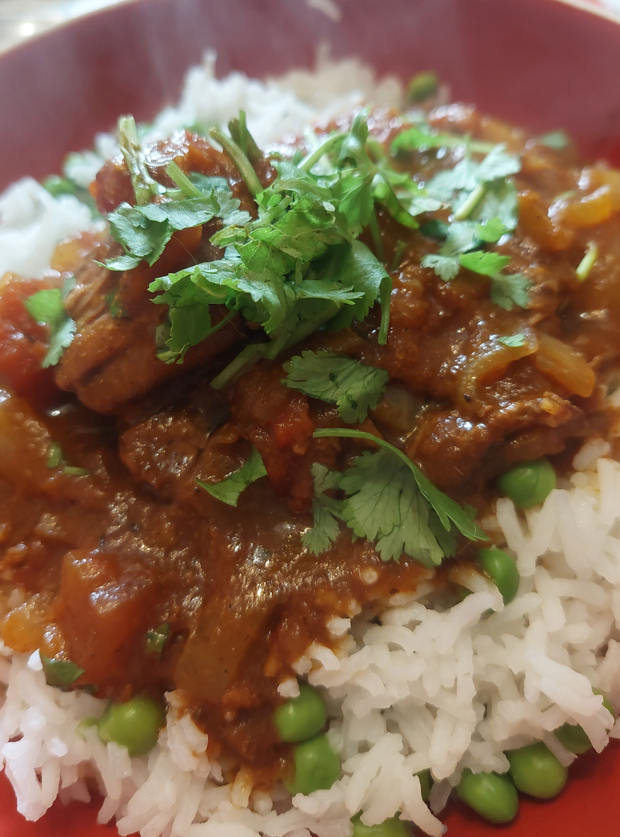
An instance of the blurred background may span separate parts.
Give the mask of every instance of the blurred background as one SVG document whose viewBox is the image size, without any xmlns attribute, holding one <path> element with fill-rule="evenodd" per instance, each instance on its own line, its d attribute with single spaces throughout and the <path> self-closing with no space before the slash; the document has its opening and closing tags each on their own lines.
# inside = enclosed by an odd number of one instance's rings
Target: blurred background
<svg viewBox="0 0 620 837">
<path fill-rule="evenodd" d="M 122 2 L 124 0 L 0 0 L 0 50 L 5 49 L 23 40 L 77 16 Z"/>
<path fill-rule="evenodd" d="M 0 0 L 0 51 L 54 26 L 61 24 L 74 17 L 123 2 L 130 2 L 130 0 Z M 620 17 L 620 0 L 567 0 L 578 5 L 594 5 Z"/>
</svg>

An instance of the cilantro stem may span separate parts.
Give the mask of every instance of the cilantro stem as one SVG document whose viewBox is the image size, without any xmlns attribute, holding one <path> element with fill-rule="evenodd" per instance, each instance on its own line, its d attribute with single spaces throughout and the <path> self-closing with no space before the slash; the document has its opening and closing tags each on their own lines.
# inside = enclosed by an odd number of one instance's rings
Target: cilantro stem
<svg viewBox="0 0 620 837">
<path fill-rule="evenodd" d="M 589 242 L 585 253 L 576 269 L 576 275 L 579 281 L 582 282 L 587 278 L 598 257 L 598 248 L 596 242 Z"/>
<path fill-rule="evenodd" d="M 166 173 L 186 197 L 204 197 L 204 195 L 181 169 L 175 161 L 172 161 L 166 168 Z"/>
<path fill-rule="evenodd" d="M 315 438 L 324 438 L 331 437 L 360 439 L 372 442 L 385 449 L 390 451 L 400 459 L 412 472 L 416 477 L 421 471 L 409 458 L 405 453 L 387 441 L 368 432 L 364 431 L 347 428 L 319 428 L 312 433 Z"/>
<path fill-rule="evenodd" d="M 263 187 L 250 161 L 234 140 L 217 127 L 212 127 L 209 132 L 209 136 L 217 141 L 231 158 L 235 164 L 252 195 L 255 196 L 263 191 Z"/>
<path fill-rule="evenodd" d="M 379 228 L 376 212 L 372 210 L 368 225 L 372 238 L 377 258 L 382 261 L 384 261 L 384 249 Z"/>
<path fill-rule="evenodd" d="M 269 345 L 268 343 L 257 343 L 246 346 L 210 383 L 211 387 L 215 389 L 223 389 L 236 379 L 245 370 L 265 356 Z"/>
<path fill-rule="evenodd" d="M 316 163 L 336 144 L 343 139 L 343 134 L 339 133 L 331 135 L 312 152 L 303 159 L 299 164 L 298 168 L 302 169 L 303 171 L 310 172 Z"/>
<path fill-rule="evenodd" d="M 137 128 L 133 116 L 120 116 L 118 123 L 118 139 L 121 152 L 130 175 L 137 205 L 144 205 L 150 202 L 151 198 L 162 192 L 162 186 L 150 176 L 138 137 Z"/>
<path fill-rule="evenodd" d="M 476 207 L 483 197 L 486 191 L 486 183 L 479 183 L 455 213 L 453 218 L 458 221 L 466 219 Z"/>
</svg>

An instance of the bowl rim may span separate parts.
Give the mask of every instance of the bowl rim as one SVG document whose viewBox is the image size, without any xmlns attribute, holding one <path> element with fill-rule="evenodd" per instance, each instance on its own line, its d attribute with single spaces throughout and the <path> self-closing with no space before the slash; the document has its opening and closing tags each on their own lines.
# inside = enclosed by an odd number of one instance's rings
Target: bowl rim
<svg viewBox="0 0 620 837">
<path fill-rule="evenodd" d="M 124 7 L 146 5 L 153 2 L 174 3 L 174 0 L 112 0 L 111 4 L 87 11 L 70 18 L 57 22 L 39 31 L 0 50 L 0 66 L 4 57 L 36 45 L 41 40 L 59 31 L 82 25 L 86 22 L 101 16 L 118 14 Z M 570 7 L 580 12 L 594 16 L 620 27 L 620 13 L 616 15 L 608 9 L 600 5 L 598 0 L 538 0 L 546 3 Z M 321 4 L 312 0 L 293 0 L 297 2 L 303 2 L 311 8 L 323 14 L 327 17 L 331 17 Z M 339 0 L 329 0 L 338 7 Z"/>
</svg>

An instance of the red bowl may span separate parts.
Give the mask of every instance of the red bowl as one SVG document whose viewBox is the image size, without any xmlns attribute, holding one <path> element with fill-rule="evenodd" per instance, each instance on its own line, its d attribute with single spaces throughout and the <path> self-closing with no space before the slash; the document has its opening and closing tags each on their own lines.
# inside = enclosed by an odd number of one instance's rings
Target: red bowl
<svg viewBox="0 0 620 837">
<path fill-rule="evenodd" d="M 620 165 L 620 27 L 604 15 L 552 0 L 337 0 L 343 14 L 340 23 L 300 0 L 135 0 L 62 27 L 0 56 L 0 189 L 23 174 L 40 177 L 58 170 L 66 152 L 87 147 L 96 132 L 112 128 L 119 113 L 130 112 L 146 120 L 179 95 L 183 73 L 209 46 L 217 49 L 219 74 L 238 69 L 255 76 L 312 64 L 318 42 L 328 43 L 333 56 L 359 55 L 381 72 L 393 72 L 406 79 L 418 70 L 433 68 L 451 85 L 454 97 L 474 102 L 483 110 L 541 132 L 561 127 L 571 133 L 587 156 L 602 156 Z M 524 802 L 517 822 L 500 832 L 510 837 L 616 837 L 620 832 L 620 746 L 612 746 L 601 756 L 581 757 L 571 771 L 571 786 L 552 803 Z M 26 823 L 16 814 L 14 797 L 6 780 L 0 779 L 0 835 L 8 837 L 114 837 L 114 828 L 95 825 L 95 806 L 56 806 L 40 823 Z M 447 814 L 450 837 L 479 837 L 499 833 L 455 806 Z"/>
</svg>

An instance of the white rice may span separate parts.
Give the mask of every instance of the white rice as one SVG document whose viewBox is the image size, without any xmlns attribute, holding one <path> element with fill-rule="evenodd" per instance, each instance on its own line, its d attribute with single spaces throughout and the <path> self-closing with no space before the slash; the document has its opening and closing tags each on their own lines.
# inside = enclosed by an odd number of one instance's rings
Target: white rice
<svg viewBox="0 0 620 837">
<path fill-rule="evenodd" d="M 423 584 L 415 596 L 397 596 L 381 613 L 331 621 L 328 628 L 340 644 L 337 653 L 314 642 L 295 669 L 324 691 L 329 710 L 331 743 L 342 755 L 343 777 L 331 788 L 291 799 L 280 786 L 271 795 L 253 790 L 249 774 L 241 770 L 232 783 L 226 783 L 221 765 L 206 758 L 207 737 L 180 711 L 174 694 L 169 694 L 168 722 L 155 749 L 146 757 L 130 758 L 124 748 L 101 742 L 95 729 L 79 722 L 103 711 L 103 702 L 83 693 L 66 693 L 46 685 L 37 652 L 29 657 L 0 648 L 0 680 L 7 688 L 0 714 L 0 761 L 16 792 L 18 809 L 27 819 L 39 819 L 56 799 L 89 801 L 93 784 L 102 799 L 98 821 L 115 820 L 120 835 L 137 832 L 146 837 L 306 837 L 312 831 L 324 837 L 349 837 L 351 816 L 362 810 L 365 823 L 376 824 L 399 811 L 429 835 L 442 835 L 444 828 L 437 816 L 466 766 L 478 771 L 506 771 L 505 750 L 543 739 L 565 765 L 574 758 L 551 733 L 565 721 L 582 725 L 598 752 L 620 730 L 591 688 L 601 689 L 618 708 L 620 698 L 620 464 L 605 457 L 610 448 L 605 440 L 593 439 L 576 455 L 571 479 L 550 494 L 542 507 L 521 515 L 507 498 L 497 501 L 496 514 L 483 522 L 515 554 L 521 576 L 519 596 L 505 608 L 497 589 L 479 576 L 455 570 L 460 582 L 470 585 L 473 593 L 455 606 L 439 609 Z M 376 83 L 371 72 L 354 61 L 320 64 L 317 75 L 297 72 L 277 81 L 257 82 L 236 74 L 216 82 L 210 55 L 202 68 L 190 71 L 179 107 L 162 112 L 152 127 L 153 137 L 192 122 L 225 122 L 243 108 L 260 143 L 268 146 L 318 120 L 329 119 L 364 102 L 399 105 L 401 92 L 394 79 Z M 0 197 L 0 268 L 35 276 L 46 268 L 56 241 L 90 225 L 88 210 L 71 197 L 54 200 L 32 180 L 24 180 Z M 417 773 L 429 767 L 435 779 L 429 807 L 423 802 Z M 73 176 L 87 184 L 101 159 L 93 154 Z M 112 137 L 98 137 L 96 150 L 105 156 L 115 151 Z M 278 686 L 282 697 L 295 696 L 299 684 L 290 678 Z"/>
</svg>

